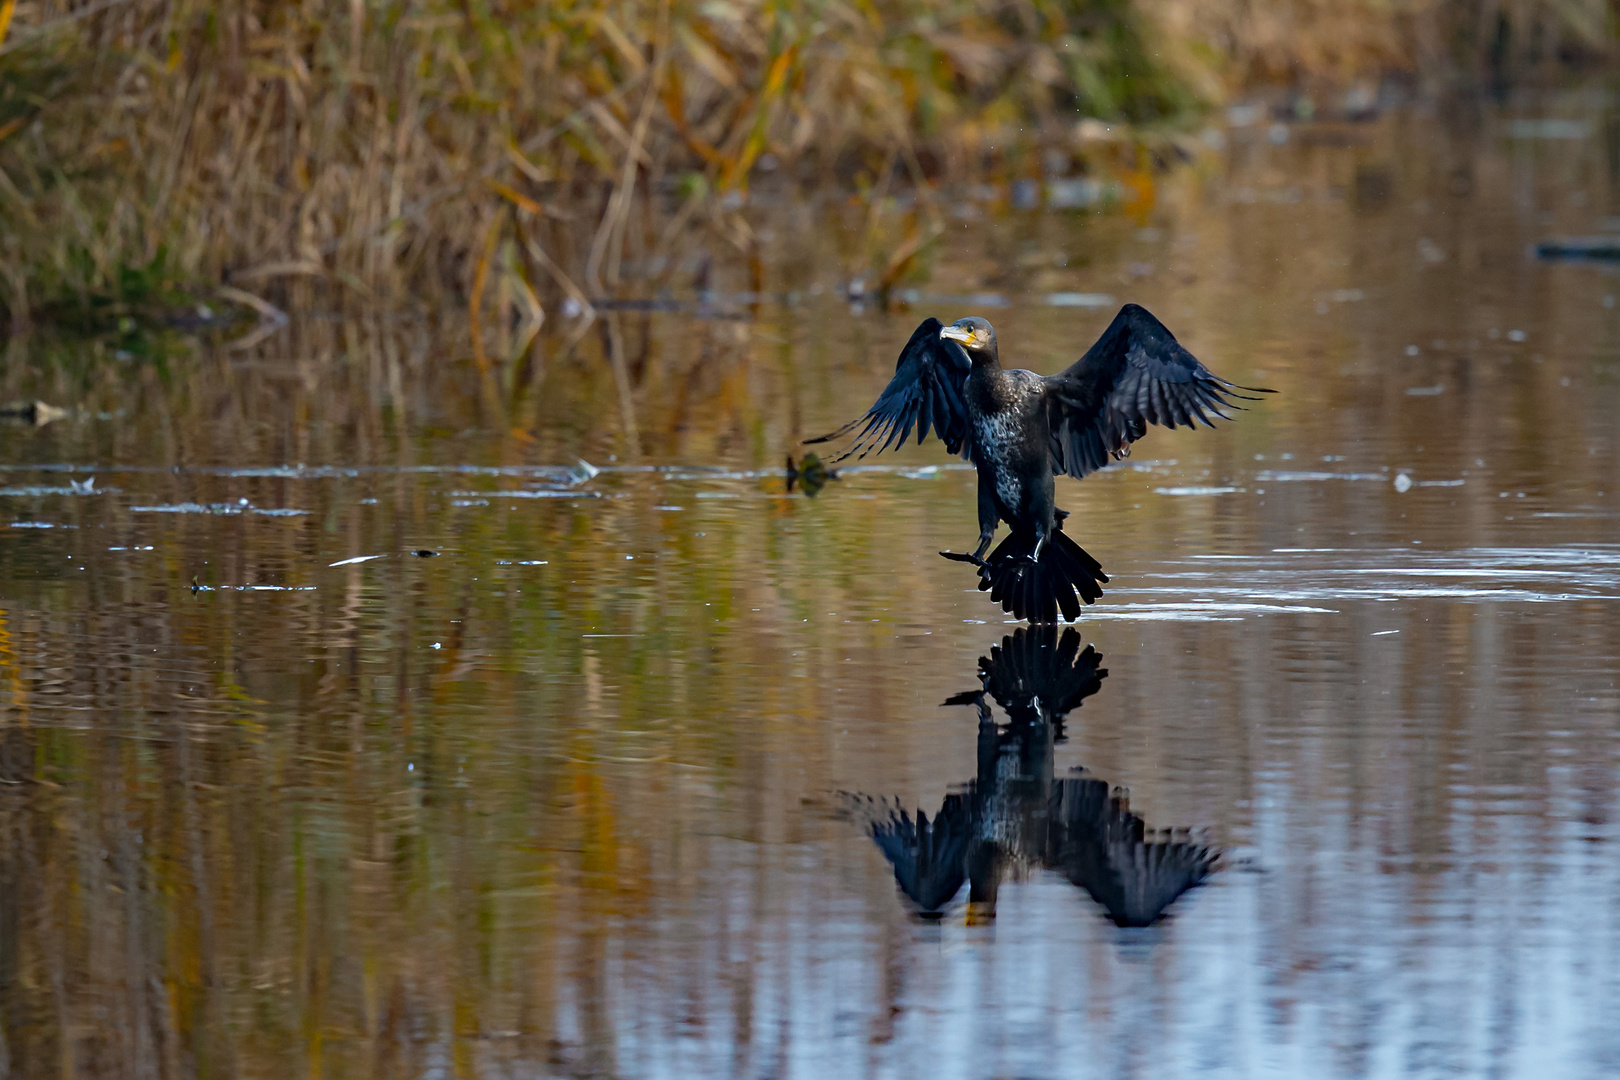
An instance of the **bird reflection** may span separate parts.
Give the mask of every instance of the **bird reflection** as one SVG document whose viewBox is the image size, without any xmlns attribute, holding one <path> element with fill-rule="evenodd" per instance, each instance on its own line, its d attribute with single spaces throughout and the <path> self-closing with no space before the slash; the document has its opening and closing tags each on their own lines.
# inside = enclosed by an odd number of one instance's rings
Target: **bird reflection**
<svg viewBox="0 0 1620 1080">
<path fill-rule="evenodd" d="M 1064 717 L 1099 689 L 1107 673 L 1100 654 L 1073 630 L 1047 625 L 1019 629 L 979 660 L 980 688 L 950 697 L 944 705 L 974 705 L 979 717 L 977 777 L 961 792 L 947 795 L 934 819 L 863 799 L 870 834 L 892 866 L 899 888 L 922 918 L 938 918 L 967 881 L 969 922 L 994 918 L 998 884 L 1036 868 L 1054 870 L 1088 893 L 1118 926 L 1137 927 L 1155 923 L 1181 894 L 1200 883 L 1210 872 L 1219 853 L 1180 834 L 1150 831 L 1129 807 L 1127 795 L 1084 773 L 1054 778 L 1054 747 L 1064 739 Z M 990 707 L 992 699 L 1006 713 L 1007 723 L 999 725 Z"/>
</svg>

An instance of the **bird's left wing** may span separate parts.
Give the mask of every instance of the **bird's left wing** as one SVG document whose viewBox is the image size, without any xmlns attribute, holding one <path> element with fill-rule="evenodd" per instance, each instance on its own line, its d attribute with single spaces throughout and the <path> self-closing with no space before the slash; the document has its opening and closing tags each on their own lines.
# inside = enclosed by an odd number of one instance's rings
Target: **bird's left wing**
<svg viewBox="0 0 1620 1080">
<path fill-rule="evenodd" d="M 861 417 L 834 432 L 805 441 L 818 444 L 856 432 L 853 443 L 833 460 L 837 461 L 903 444 L 915 425 L 919 444 L 933 427 L 949 452 L 969 456 L 969 425 L 963 393 L 972 362 L 957 343 L 939 338 L 944 324 L 931 316 L 918 326 L 898 358 L 895 374 L 874 405 Z"/>
<path fill-rule="evenodd" d="M 1078 479 L 1128 455 L 1130 444 L 1144 435 L 1148 422 L 1168 427 L 1212 425 L 1211 416 L 1231 419 L 1222 409 L 1237 408 L 1232 399 L 1256 400 L 1237 391 L 1257 389 L 1239 386 L 1215 375 L 1187 351 L 1161 322 L 1141 306 L 1127 303 L 1088 352 L 1070 368 L 1045 379 L 1054 468 Z"/>
</svg>

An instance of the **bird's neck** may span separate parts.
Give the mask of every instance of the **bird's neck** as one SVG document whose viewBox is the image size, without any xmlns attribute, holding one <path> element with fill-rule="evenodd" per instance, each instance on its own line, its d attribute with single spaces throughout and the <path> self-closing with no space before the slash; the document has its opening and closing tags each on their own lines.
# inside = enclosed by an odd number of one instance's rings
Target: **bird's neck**
<svg viewBox="0 0 1620 1080">
<path fill-rule="evenodd" d="M 998 350 L 993 348 L 988 350 L 974 350 L 970 355 L 973 366 L 980 369 L 1000 369 Z"/>
</svg>

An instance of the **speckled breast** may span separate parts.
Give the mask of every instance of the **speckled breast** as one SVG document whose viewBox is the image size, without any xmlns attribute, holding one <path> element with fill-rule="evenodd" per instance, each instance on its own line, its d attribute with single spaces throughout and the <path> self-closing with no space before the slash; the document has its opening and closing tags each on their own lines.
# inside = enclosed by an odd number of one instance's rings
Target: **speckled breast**
<svg viewBox="0 0 1620 1080">
<path fill-rule="evenodd" d="M 1018 417 L 1009 411 L 975 417 L 974 434 L 974 453 L 991 474 L 997 498 L 1010 510 L 1019 509 L 1022 500 L 1023 482 L 1015 466 L 1018 447 L 1022 441 L 1018 426 Z"/>
</svg>

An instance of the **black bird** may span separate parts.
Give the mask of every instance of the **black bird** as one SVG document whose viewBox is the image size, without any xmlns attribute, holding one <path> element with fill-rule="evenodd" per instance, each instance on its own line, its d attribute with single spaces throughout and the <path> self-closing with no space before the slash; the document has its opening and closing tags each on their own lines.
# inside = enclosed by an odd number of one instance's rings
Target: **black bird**
<svg viewBox="0 0 1620 1080">
<path fill-rule="evenodd" d="M 943 556 L 978 566 L 980 586 L 1016 618 L 1045 623 L 1078 618 L 1081 601 L 1092 603 L 1108 580 L 1099 563 L 1062 531 L 1066 513 L 1054 505 L 1054 475 L 1061 473 L 1079 479 L 1125 456 L 1150 422 L 1168 427 L 1212 425 L 1211 416 L 1227 419 L 1234 399 L 1257 400 L 1236 391 L 1250 390 L 1214 375 L 1178 343 L 1169 330 L 1144 308 L 1128 303 L 1080 360 L 1052 376 L 1001 368 L 995 331 L 985 318 L 967 317 L 947 327 L 931 316 L 916 329 L 899 357 L 894 377 L 865 416 L 809 443 L 823 442 L 859 431 L 837 461 L 903 444 L 915 426 L 919 444 L 934 429 L 949 451 L 973 460 L 978 470 L 979 542 L 972 555 L 941 551 Z M 999 521 L 1009 523 L 1012 533 L 985 558 Z"/>
<path fill-rule="evenodd" d="M 1108 673 L 1094 647 L 1083 648 L 1077 631 L 1044 626 L 1018 629 L 980 661 L 981 688 L 947 699 L 946 705 L 973 704 L 979 709 L 978 776 L 964 791 L 947 795 L 932 822 L 919 810 L 915 818 L 893 804 L 856 796 L 852 808 L 867 821 L 865 828 L 891 865 L 898 886 L 919 918 L 938 919 L 966 882 L 969 886 L 969 919 L 993 919 L 1000 881 L 1034 868 L 1053 870 L 1087 892 L 1118 926 L 1146 926 L 1158 921 L 1181 894 L 1201 883 L 1213 871 L 1220 854 L 1183 833 L 1149 831 L 1123 791 L 1089 775 L 1054 776 L 1054 746 L 1063 740 L 1063 717 L 1100 689 Z M 1009 723 L 997 724 L 986 697 L 1003 707 Z"/>
</svg>

